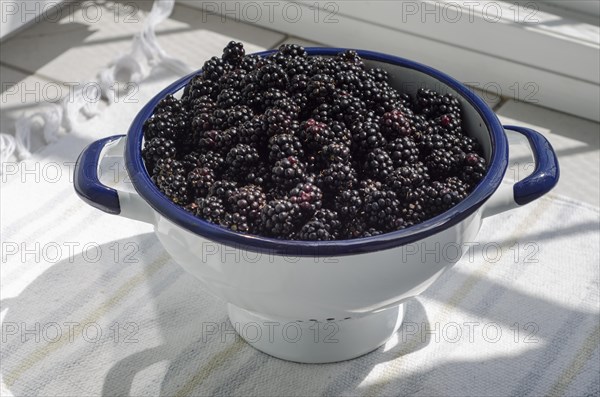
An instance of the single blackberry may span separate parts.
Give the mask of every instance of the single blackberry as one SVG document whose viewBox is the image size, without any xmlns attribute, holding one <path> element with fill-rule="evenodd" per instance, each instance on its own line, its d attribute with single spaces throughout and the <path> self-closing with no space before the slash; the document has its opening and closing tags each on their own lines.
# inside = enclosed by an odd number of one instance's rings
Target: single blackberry
<svg viewBox="0 0 600 397">
<path fill-rule="evenodd" d="M 423 205 L 422 200 L 418 200 L 411 202 L 403 202 L 401 208 L 400 213 L 400 217 L 403 219 L 405 227 L 409 227 L 420 223 L 428 219 L 428 216 L 425 210 Z"/>
<path fill-rule="evenodd" d="M 360 99 L 350 95 L 336 92 L 331 108 L 331 112 L 336 120 L 343 122 L 348 125 L 350 125 L 359 119 L 359 115 L 366 110 L 366 104 Z"/>
<path fill-rule="evenodd" d="M 352 124 L 350 131 L 352 135 L 353 146 L 357 153 L 364 154 L 373 149 L 377 148 L 381 148 L 385 146 L 387 142 L 383 135 L 381 133 L 378 123 L 370 119 L 363 121 L 358 121 Z"/>
<path fill-rule="evenodd" d="M 247 80 L 252 78 L 248 74 L 244 82 L 244 87 L 241 92 L 241 103 L 253 109 L 256 113 L 260 113 L 264 112 L 263 101 L 263 92 L 261 88 L 255 83 L 248 83 Z"/>
<path fill-rule="evenodd" d="M 408 137 L 400 137 L 389 142 L 386 147 L 387 152 L 389 153 L 395 167 L 400 167 L 414 164 L 419 158 L 419 150 L 415 142 Z"/>
<path fill-rule="evenodd" d="M 336 60 L 354 65 L 363 68 L 364 64 L 361 58 L 356 51 L 352 50 L 347 50 L 342 53 L 340 53 L 336 56 Z"/>
<path fill-rule="evenodd" d="M 257 148 L 263 148 L 267 146 L 269 137 L 267 133 L 267 126 L 264 120 L 264 115 L 255 116 L 250 120 L 243 123 L 239 130 L 239 139 L 240 143 L 248 144 L 253 146 Z"/>
<path fill-rule="evenodd" d="M 287 58 L 282 62 L 282 66 L 286 72 L 290 80 L 297 75 L 311 75 L 311 65 L 303 58 L 297 57 L 295 58 Z"/>
<path fill-rule="evenodd" d="M 232 70 L 232 66 L 219 57 L 212 57 L 204 63 L 202 69 L 202 73 L 204 80 L 208 80 L 214 82 L 218 82 L 219 78 L 228 72 Z"/>
<path fill-rule="evenodd" d="M 386 70 L 379 68 L 373 68 L 368 70 L 367 69 L 367 73 L 373 77 L 374 81 L 379 82 L 387 82 L 388 80 L 388 73 Z"/>
<path fill-rule="evenodd" d="M 198 167 L 189 172 L 187 177 L 187 181 L 191 190 L 192 194 L 196 197 L 203 197 L 207 195 L 216 178 L 214 171 L 209 168 L 203 167 Z"/>
<path fill-rule="evenodd" d="M 168 96 L 159 103 L 159 104 L 152 115 L 144 122 L 143 129 L 144 136 L 146 140 L 150 140 L 154 138 L 164 138 L 172 140 L 176 140 L 184 138 L 188 127 L 187 117 L 179 101 L 171 96 Z"/>
<path fill-rule="evenodd" d="M 327 103 L 323 103 L 314 108 L 311 114 L 311 118 L 318 122 L 322 123 L 327 124 L 333 121 L 335 116 L 331 105 Z"/>
<path fill-rule="evenodd" d="M 332 143 L 340 143 L 350 147 L 352 143 L 352 135 L 350 131 L 346 126 L 344 122 L 337 121 L 333 121 L 329 123 L 329 128 L 332 134 Z"/>
<path fill-rule="evenodd" d="M 186 164 L 188 171 L 198 167 L 204 167 L 208 168 L 212 170 L 217 174 L 219 174 L 224 170 L 225 160 L 221 154 L 217 152 L 211 151 L 203 151 L 200 153 L 194 151 L 186 155 L 183 159 L 183 163 Z"/>
<path fill-rule="evenodd" d="M 226 163 L 229 168 L 228 172 L 236 178 L 241 179 L 251 172 L 260 162 L 260 157 L 258 151 L 253 147 L 249 145 L 240 143 L 233 147 L 227 154 L 226 159 Z"/>
<path fill-rule="evenodd" d="M 357 190 L 348 189 L 340 192 L 335 197 L 334 208 L 343 219 L 351 220 L 358 214 L 362 207 L 362 199 L 359 191 Z"/>
<path fill-rule="evenodd" d="M 358 74 L 354 73 L 350 73 L 346 71 L 341 71 L 336 73 L 334 77 L 336 87 L 341 91 L 344 91 L 353 96 L 358 95 L 362 85 L 362 81 Z"/>
<path fill-rule="evenodd" d="M 339 219 L 338 213 L 333 210 L 325 208 L 316 211 L 311 219 L 322 222 L 325 225 L 326 229 L 334 239 L 338 236 L 342 225 Z"/>
<path fill-rule="evenodd" d="M 442 95 L 432 90 L 420 88 L 417 92 L 416 101 L 419 112 L 430 118 L 434 118 L 444 114 L 454 114 L 455 118 L 460 119 L 461 113 L 460 108 L 460 104 L 456 98 L 451 94 Z"/>
<path fill-rule="evenodd" d="M 330 164 L 324 169 L 321 172 L 317 177 L 316 183 L 322 190 L 332 192 L 338 192 L 338 191 L 350 189 L 357 184 L 357 174 L 355 169 L 350 164 L 342 162 L 335 162 Z"/>
<path fill-rule="evenodd" d="M 242 58 L 242 59 L 239 65 L 239 68 L 249 72 L 255 69 L 257 64 L 261 59 L 261 57 L 257 55 L 247 55 Z"/>
<path fill-rule="evenodd" d="M 290 202 L 298 205 L 303 215 L 309 217 L 322 207 L 323 193 L 319 187 L 312 183 L 299 183 L 294 188 L 289 191 L 288 197 Z"/>
<path fill-rule="evenodd" d="M 190 104 L 196 99 L 204 97 L 205 98 L 209 98 L 212 100 L 216 99 L 217 94 L 218 96 L 219 88 L 218 81 L 213 81 L 206 79 L 204 74 L 199 74 L 192 78 L 185 88 L 184 93 L 182 98 L 184 102 Z"/>
<path fill-rule="evenodd" d="M 239 141 L 239 132 L 237 128 L 228 128 L 227 130 L 223 131 L 216 130 L 198 131 L 194 139 L 199 147 L 205 151 L 211 151 L 223 154 L 227 154 L 231 148 L 235 146 Z"/>
<path fill-rule="evenodd" d="M 251 226 L 249 225 L 247 217 L 244 216 L 238 213 L 225 213 L 220 219 L 220 225 L 229 229 L 236 232 L 246 233 L 251 232 Z"/>
<path fill-rule="evenodd" d="M 292 115 L 288 114 L 284 110 L 276 108 L 272 108 L 267 110 L 264 114 L 264 121 L 266 128 L 267 134 L 271 136 L 279 134 L 288 134 L 292 133 L 298 128 L 298 124 L 293 121 Z"/>
<path fill-rule="evenodd" d="M 217 106 L 223 109 L 227 109 L 239 104 L 241 100 L 241 96 L 240 92 L 233 88 L 226 88 L 219 93 L 217 97 Z"/>
<path fill-rule="evenodd" d="M 222 59 L 226 62 L 230 64 L 235 66 L 239 65 L 245 55 L 245 50 L 242 43 L 233 41 L 230 41 L 223 51 Z"/>
<path fill-rule="evenodd" d="M 247 183 L 256 185 L 264 187 L 266 189 L 270 189 L 272 183 L 271 168 L 268 164 L 261 162 L 252 170 L 246 175 L 245 179 Z"/>
<path fill-rule="evenodd" d="M 297 119 L 301 111 L 301 107 L 291 98 L 287 97 L 283 97 L 285 98 L 278 99 L 273 102 L 273 106 L 280 109 L 285 113 L 289 115 L 293 119 Z"/>
<path fill-rule="evenodd" d="M 376 178 L 383 181 L 387 179 L 388 177 L 394 170 L 393 162 L 389 155 L 385 150 L 380 148 L 376 148 L 368 153 L 365 160 L 364 165 L 364 173 L 369 176 Z"/>
<path fill-rule="evenodd" d="M 297 237 L 301 240 L 310 241 L 327 241 L 335 239 L 328 230 L 327 226 L 322 220 L 312 219 L 303 225 L 299 232 Z"/>
<path fill-rule="evenodd" d="M 272 136 L 269 140 L 269 161 L 274 162 L 290 156 L 294 156 L 300 159 L 304 157 L 304 152 L 300 140 L 295 135 L 289 134 L 281 134 Z"/>
<path fill-rule="evenodd" d="M 403 137 L 411 135 L 412 131 L 412 127 L 408 119 L 402 111 L 396 109 L 382 115 L 381 122 L 381 129 L 384 135 L 389 139 L 393 139 L 397 137 Z"/>
<path fill-rule="evenodd" d="M 239 95 L 241 96 L 241 91 L 244 89 L 245 85 L 244 83 L 247 72 L 243 69 L 236 69 L 228 73 L 219 78 L 218 85 L 220 90 L 233 89 L 240 93 Z"/>
<path fill-rule="evenodd" d="M 266 203 L 267 201 L 266 195 L 261 187 L 256 185 L 247 185 L 241 187 L 228 196 L 228 201 L 232 211 L 241 214 L 251 221 L 259 218 L 260 212 Z"/>
<path fill-rule="evenodd" d="M 175 147 L 175 142 L 171 140 L 163 138 L 154 138 L 145 142 L 142 152 L 142 157 L 144 158 L 147 171 L 148 170 L 152 170 L 158 161 L 162 159 L 175 158 L 177 154 L 177 151 Z"/>
<path fill-rule="evenodd" d="M 230 108 L 226 110 L 225 117 L 225 122 L 224 126 L 228 127 L 238 127 L 247 121 L 251 120 L 254 115 L 253 111 L 248 106 L 242 105 L 238 105 Z"/>
<path fill-rule="evenodd" d="M 305 150 L 315 153 L 322 149 L 323 146 L 330 144 L 334 142 L 334 136 L 329 127 L 325 124 L 317 121 L 311 118 L 301 123 L 299 133 L 298 131 L 299 137 Z"/>
<path fill-rule="evenodd" d="M 271 177 L 273 182 L 279 187 L 288 190 L 304 180 L 305 174 L 304 172 L 305 168 L 304 164 L 300 162 L 298 158 L 293 156 L 288 157 L 280 160 L 275 163 L 272 169 Z"/>
<path fill-rule="evenodd" d="M 282 67 L 276 64 L 266 64 L 260 68 L 256 76 L 258 84 L 264 89 L 272 88 L 285 89 L 288 82 L 288 77 L 285 71 Z"/>
<path fill-rule="evenodd" d="M 388 187 L 395 192 L 398 198 L 403 201 L 411 199 L 411 193 L 415 191 L 415 189 L 421 186 L 429 180 L 429 176 L 426 171 L 425 167 L 420 167 L 417 165 L 407 165 L 395 169 L 388 177 L 385 182 Z"/>
<path fill-rule="evenodd" d="M 276 199 L 269 202 L 261 209 L 259 223 L 261 232 L 268 236 L 284 239 L 288 238 L 298 228 L 302 218 L 300 215 L 300 209 L 298 205 L 292 203 L 288 200 L 284 199 Z"/>
<path fill-rule="evenodd" d="M 445 133 L 450 134 L 457 136 L 462 136 L 462 121 L 454 114 L 443 114 L 443 115 L 433 120 L 432 123 L 437 126 L 444 130 Z"/>
<path fill-rule="evenodd" d="M 430 154 L 433 150 L 438 149 L 449 151 L 455 151 L 460 148 L 460 138 L 456 136 L 449 134 L 445 134 L 440 131 L 432 131 L 434 132 L 421 136 L 420 139 L 416 142 L 422 156 Z"/>
<path fill-rule="evenodd" d="M 447 178 L 445 182 L 435 181 L 425 188 L 423 198 L 425 205 L 425 209 L 430 217 L 438 215 L 454 206 L 464 199 L 467 195 L 467 185 L 458 178 L 450 177 L 452 178 Z"/>
<path fill-rule="evenodd" d="M 335 83 L 332 77 L 326 74 L 317 74 L 312 76 L 308 82 L 305 92 L 307 97 L 310 102 L 316 105 L 329 101 L 332 97 L 335 90 Z"/>
<path fill-rule="evenodd" d="M 307 58 L 308 54 L 302 46 L 295 44 L 283 44 L 279 47 L 278 52 L 287 57 L 292 57 Z"/>
<path fill-rule="evenodd" d="M 197 206 L 196 215 L 197 216 L 207 221 L 212 223 L 219 224 L 226 215 L 226 210 L 222 200 L 215 196 L 210 196 L 205 198 L 197 198 L 195 202 Z"/>
<path fill-rule="evenodd" d="M 381 190 L 375 189 L 366 193 L 364 200 L 364 210 L 366 219 L 369 226 L 378 229 L 376 230 L 390 231 L 398 229 L 400 217 L 398 218 L 400 207 L 400 203 L 393 191 L 389 190 Z"/>
<path fill-rule="evenodd" d="M 287 88 L 289 92 L 293 94 L 297 93 L 301 93 L 305 92 L 308 86 L 308 83 L 310 79 L 306 74 L 295 74 L 290 80 Z"/>
<path fill-rule="evenodd" d="M 182 162 L 167 158 L 158 161 L 154 169 L 152 179 L 160 190 L 173 202 L 182 206 L 188 204 L 192 199 L 191 193 L 189 187 L 186 177 L 185 166 Z"/>
<path fill-rule="evenodd" d="M 464 165 L 461 171 L 461 179 L 473 187 L 477 185 L 487 172 L 487 167 L 486 162 L 484 158 L 475 153 L 468 153 L 464 158 Z"/>
<path fill-rule="evenodd" d="M 372 90 L 372 96 L 365 100 L 370 109 L 376 114 L 380 116 L 395 109 L 399 106 L 399 98 L 397 92 L 388 84 L 384 82 L 375 82 L 375 86 Z"/>
<path fill-rule="evenodd" d="M 322 147 L 321 155 L 322 164 L 327 164 L 339 162 L 349 163 L 351 160 L 351 152 L 349 147 L 344 144 L 340 143 L 333 143 Z"/>
<path fill-rule="evenodd" d="M 425 165 L 436 180 L 456 173 L 460 166 L 463 162 L 465 157 L 464 153 L 459 149 L 455 152 L 442 149 L 434 149 L 431 153 L 424 158 Z"/>
<path fill-rule="evenodd" d="M 237 182 L 222 179 L 214 182 L 210 188 L 208 192 L 208 196 L 214 196 L 220 199 L 225 203 L 228 203 L 232 195 L 236 194 L 237 190 L 238 190 L 237 186 Z"/>
<path fill-rule="evenodd" d="M 289 98 L 288 94 L 286 91 L 276 88 L 269 88 L 269 89 L 261 93 L 261 108 L 263 111 L 268 109 L 274 107 L 276 102 L 284 99 Z"/>
</svg>

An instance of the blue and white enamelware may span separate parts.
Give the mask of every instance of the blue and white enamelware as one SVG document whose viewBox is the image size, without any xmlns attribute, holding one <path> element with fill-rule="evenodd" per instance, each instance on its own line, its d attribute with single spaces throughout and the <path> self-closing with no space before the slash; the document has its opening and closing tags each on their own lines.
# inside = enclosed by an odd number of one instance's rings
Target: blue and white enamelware
<svg viewBox="0 0 600 397">
<path fill-rule="evenodd" d="M 157 237 L 175 261 L 201 281 L 205 288 L 228 302 L 230 320 L 243 338 L 257 348 L 276 357 L 301 362 L 332 362 L 353 358 L 373 350 L 387 341 L 397 330 L 403 320 L 403 302 L 425 290 L 446 270 L 459 260 L 461 255 L 448 255 L 448 247 L 461 247 L 459 253 L 464 254 L 469 243 L 475 242 L 483 218 L 529 203 L 550 191 L 559 179 L 559 165 L 552 147 L 542 135 L 530 129 L 513 126 L 502 126 L 493 111 L 467 87 L 449 76 L 430 67 L 399 57 L 368 51 L 357 51 L 369 67 L 381 67 L 389 72 L 391 85 L 412 95 L 421 87 L 456 95 L 463 107 L 464 129 L 482 144 L 489 167 L 487 175 L 467 198 L 449 211 L 413 227 L 379 236 L 352 240 L 319 242 L 285 241 L 258 236 L 241 234 L 201 220 L 174 204 L 157 189 L 145 168 L 141 154 L 143 140 L 142 125 L 162 98 L 180 91 L 197 72 L 180 79 L 155 96 L 136 116 L 127 134 L 101 139 L 88 146 L 79 157 L 75 171 L 75 191 L 89 204 L 106 212 L 153 224 Z M 526 136 L 534 154 L 535 170 L 530 176 L 514 184 L 502 183 L 509 160 L 509 146 L 504 130 L 510 130 Z M 124 156 L 126 168 L 136 193 L 111 188 L 101 184 L 98 177 L 100 160 L 109 153 Z M 346 49 L 306 48 L 309 55 L 332 56 Z M 258 54 L 265 56 L 273 51 Z"/>
</svg>

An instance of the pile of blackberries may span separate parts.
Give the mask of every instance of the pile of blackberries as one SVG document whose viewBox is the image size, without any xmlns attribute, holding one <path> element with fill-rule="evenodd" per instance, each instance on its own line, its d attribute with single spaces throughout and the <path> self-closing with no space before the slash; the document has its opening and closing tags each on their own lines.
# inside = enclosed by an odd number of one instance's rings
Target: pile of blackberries
<svg viewBox="0 0 600 397">
<path fill-rule="evenodd" d="M 143 159 L 153 181 L 170 200 L 200 218 L 235 231 L 285 239 L 308 240 L 332 240 L 374 236 L 412 226 L 446 211 L 465 198 L 484 176 L 487 168 L 480 145 L 462 129 L 461 104 L 451 95 L 420 88 L 415 97 L 397 91 L 389 85 L 387 71 L 377 68 L 367 68 L 355 51 L 347 51 L 334 57 L 309 56 L 301 46 L 285 44 L 269 57 L 246 55 L 242 43 L 230 42 L 219 57 L 213 57 L 204 64 L 203 71 L 188 83 L 180 100 L 167 95 L 144 125 Z"/>
</svg>

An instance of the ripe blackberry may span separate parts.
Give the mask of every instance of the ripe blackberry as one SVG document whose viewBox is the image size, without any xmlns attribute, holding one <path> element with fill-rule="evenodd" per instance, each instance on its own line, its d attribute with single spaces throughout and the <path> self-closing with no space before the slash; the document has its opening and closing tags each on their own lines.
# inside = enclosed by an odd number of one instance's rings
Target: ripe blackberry
<svg viewBox="0 0 600 397">
<path fill-rule="evenodd" d="M 231 89 L 238 91 L 240 95 L 245 86 L 244 82 L 247 72 L 243 69 L 236 69 L 226 74 L 221 77 L 218 82 L 218 86 L 220 90 Z"/>
<path fill-rule="evenodd" d="M 333 143 L 340 143 L 350 147 L 352 143 L 352 135 L 350 131 L 346 126 L 344 122 L 334 121 L 329 123 L 329 129 L 331 130 Z"/>
<path fill-rule="evenodd" d="M 237 128 L 230 128 L 224 131 L 213 130 L 203 131 L 198 131 L 195 137 L 198 146 L 205 151 L 213 151 L 222 154 L 227 154 L 231 148 L 235 146 L 239 141 L 239 132 Z"/>
<path fill-rule="evenodd" d="M 336 59 L 342 62 L 348 63 L 363 68 L 364 64 L 362 60 L 355 50 L 347 50 L 342 53 L 339 53 L 336 57 Z"/>
<path fill-rule="evenodd" d="M 324 146 L 334 142 L 334 136 L 329 127 L 325 124 L 317 121 L 311 118 L 303 122 L 300 126 L 299 137 L 305 150 L 315 153 L 319 151 Z"/>
<path fill-rule="evenodd" d="M 331 112 L 334 118 L 338 121 L 343 122 L 348 125 L 350 125 L 359 119 L 359 115 L 366 110 L 366 104 L 360 99 L 350 95 L 336 92 L 331 108 Z"/>
<path fill-rule="evenodd" d="M 432 123 L 442 129 L 446 134 L 450 134 L 458 136 L 462 136 L 462 124 L 461 120 L 457 118 L 455 114 L 445 114 L 435 119 L 434 119 Z"/>
<path fill-rule="evenodd" d="M 277 88 L 269 88 L 269 89 L 261 93 L 261 108 L 263 111 L 268 109 L 274 107 L 276 102 L 284 99 L 289 98 L 287 92 Z"/>
<path fill-rule="evenodd" d="M 284 199 L 277 199 L 268 202 L 261 210 L 259 222 L 261 232 L 269 236 L 283 239 L 287 238 L 297 229 L 302 218 L 300 215 L 300 209 L 298 205 L 292 203 L 288 200 Z"/>
<path fill-rule="evenodd" d="M 247 185 L 241 187 L 228 196 L 228 201 L 232 211 L 241 214 L 251 221 L 259 218 L 260 212 L 266 203 L 267 201 L 266 195 L 261 187 L 256 185 Z"/>
<path fill-rule="evenodd" d="M 221 199 L 215 196 L 211 196 L 204 198 L 197 198 L 195 202 L 197 206 L 196 212 L 196 216 L 197 216 L 207 221 L 212 223 L 219 224 L 226 215 L 226 208 Z"/>
<path fill-rule="evenodd" d="M 343 219 L 351 220 L 358 214 L 362 207 L 362 199 L 359 191 L 357 190 L 347 189 L 349 190 L 344 190 L 335 196 L 334 208 Z"/>
<path fill-rule="evenodd" d="M 276 108 L 272 108 L 267 110 L 264 114 L 264 121 L 266 128 L 267 134 L 271 136 L 279 134 L 286 134 L 293 133 L 298 128 L 298 124 L 293 121 L 292 115 L 288 114 L 284 110 Z"/>
<path fill-rule="evenodd" d="M 445 182 L 435 181 L 425 188 L 423 197 L 426 211 L 428 212 L 429 216 L 434 216 L 438 215 L 459 203 L 461 201 L 467 196 L 467 185 L 459 179 L 454 177 L 447 178 Z"/>
<path fill-rule="evenodd" d="M 396 193 L 398 198 L 403 201 L 411 199 L 411 193 L 421 186 L 429 180 L 429 175 L 428 175 L 425 167 L 420 167 L 417 165 L 407 165 L 395 169 L 385 181 L 387 186 Z"/>
<path fill-rule="evenodd" d="M 225 203 L 229 202 L 230 197 L 236 193 L 238 189 L 237 186 L 237 182 L 222 179 L 214 182 L 210 188 L 208 192 L 208 196 L 214 196 L 220 199 Z"/>
<path fill-rule="evenodd" d="M 461 179 L 465 182 L 469 184 L 473 187 L 479 183 L 479 182 L 487 172 L 487 167 L 486 162 L 484 158 L 475 153 L 468 153 L 464 158 L 464 165 L 461 172 Z"/>
<path fill-rule="evenodd" d="M 339 219 L 338 213 L 335 211 L 327 208 L 323 208 L 316 211 L 313 216 L 312 219 L 322 222 L 325 226 L 327 231 L 329 232 L 332 237 L 337 238 L 338 234 L 340 231 L 342 225 Z"/>
<path fill-rule="evenodd" d="M 301 46 L 296 44 L 283 44 L 279 47 L 278 51 L 283 55 L 289 57 L 295 57 L 306 58 L 308 55 L 304 48 L 304 47 Z"/>
<path fill-rule="evenodd" d="M 258 84 L 264 89 L 272 88 L 285 89 L 288 82 L 288 77 L 285 71 L 282 67 L 276 64 L 266 64 L 260 68 L 256 76 Z"/>
<path fill-rule="evenodd" d="M 333 121 L 335 116 L 334 116 L 332 108 L 329 103 L 322 103 L 312 110 L 311 117 L 316 121 L 322 123 L 327 124 Z"/>
<path fill-rule="evenodd" d="M 349 147 L 344 144 L 340 143 L 333 143 L 322 147 L 321 156 L 323 164 L 328 164 L 338 162 L 350 163 L 351 159 L 351 152 Z"/>
<path fill-rule="evenodd" d="M 456 98 L 451 94 L 442 95 L 432 90 L 420 88 L 417 93 L 417 106 L 420 113 L 425 115 L 430 118 L 434 118 L 444 114 L 454 114 L 456 119 L 460 119 L 461 112 L 460 109 L 460 104 Z"/>
<path fill-rule="evenodd" d="M 240 92 L 233 88 L 226 88 L 219 93 L 217 97 L 217 106 L 223 109 L 227 109 L 239 104 L 241 100 L 241 96 Z"/>
<path fill-rule="evenodd" d="M 335 84 L 333 78 L 326 74 L 317 74 L 312 76 L 308 82 L 305 92 L 307 97 L 310 102 L 316 105 L 329 101 L 332 97 L 335 90 Z"/>
<path fill-rule="evenodd" d="M 259 116 L 255 116 L 251 119 L 247 121 L 242 124 L 239 130 L 239 139 L 240 143 L 248 144 L 253 146 L 257 148 L 264 148 L 268 143 L 269 136 L 267 133 L 267 126 L 264 120 L 264 116 L 263 115 Z"/>
<path fill-rule="evenodd" d="M 376 148 L 368 153 L 365 160 L 364 165 L 364 173 L 369 176 L 376 178 L 383 181 L 387 179 L 390 174 L 394 171 L 393 162 L 389 155 L 385 150 L 380 148 Z"/>
<path fill-rule="evenodd" d="M 390 141 L 386 147 L 386 149 L 389 153 L 395 167 L 400 167 L 409 165 L 413 164 L 418 160 L 419 156 L 419 150 L 416 144 L 413 140 L 408 137 L 401 137 Z"/>
<path fill-rule="evenodd" d="M 154 138 L 145 142 L 142 152 L 142 156 L 145 161 L 146 169 L 151 171 L 159 160 L 164 159 L 175 158 L 177 154 L 177 151 L 175 147 L 175 142 L 171 140 L 163 138 Z"/>
<path fill-rule="evenodd" d="M 270 190 L 272 184 L 271 167 L 267 163 L 261 162 L 245 177 L 246 183 L 253 184 L 264 187 L 265 189 L 269 188 Z"/>
<path fill-rule="evenodd" d="M 226 62 L 232 65 L 237 66 L 242 60 L 245 55 L 245 50 L 242 43 L 233 41 L 230 41 L 223 51 L 222 59 Z"/>
<path fill-rule="evenodd" d="M 280 160 L 275 163 L 272 169 L 271 177 L 273 182 L 279 187 L 286 190 L 295 186 L 304 180 L 305 176 L 304 169 L 305 171 L 305 166 L 301 163 L 297 157 L 291 156 Z"/>
<path fill-rule="evenodd" d="M 293 94 L 297 93 L 301 93 L 305 92 L 308 86 L 308 83 L 310 79 L 306 74 L 295 74 L 290 80 L 287 88 L 289 92 Z"/>
<path fill-rule="evenodd" d="M 379 68 L 372 68 L 367 71 L 368 74 L 373 77 L 374 81 L 379 82 L 387 82 L 388 80 L 388 73 L 386 70 Z"/>
<path fill-rule="evenodd" d="M 253 170 L 260 162 L 260 157 L 258 151 L 253 147 L 249 145 L 240 143 L 233 147 L 227 154 L 226 159 L 226 163 L 229 168 L 228 172 L 235 177 L 239 179 L 243 178 Z"/>
<path fill-rule="evenodd" d="M 378 115 L 382 115 L 393 110 L 399 106 L 399 96 L 395 90 L 385 82 L 374 82 L 375 86 L 372 88 L 371 97 L 365 100 L 368 106 Z"/>
<path fill-rule="evenodd" d="M 211 151 L 202 151 L 202 153 L 194 152 L 190 153 L 183 157 L 183 162 L 190 171 L 195 168 L 199 167 L 203 168 L 204 167 L 208 168 L 212 170 L 217 174 L 220 174 L 223 170 L 225 164 L 225 160 L 221 154 L 217 152 Z"/>
<path fill-rule="evenodd" d="M 352 124 L 350 131 L 352 135 L 353 146 L 357 153 L 364 154 L 373 149 L 377 148 L 381 148 L 385 146 L 387 142 L 383 135 L 381 133 L 378 123 L 370 119 L 363 121 L 358 121 Z"/>
<path fill-rule="evenodd" d="M 408 119 L 401 110 L 396 109 L 382 115 L 381 122 L 381 129 L 384 135 L 389 139 L 393 139 L 397 137 L 405 137 L 411 135 L 412 131 L 412 127 Z"/>
<path fill-rule="evenodd" d="M 216 83 L 222 75 L 232 70 L 232 66 L 226 62 L 222 59 L 217 57 L 212 57 L 204 63 L 202 69 L 202 73 L 204 80 L 208 80 Z"/>
<path fill-rule="evenodd" d="M 294 156 L 300 158 L 300 159 L 304 157 L 304 152 L 300 140 L 295 135 L 289 134 L 280 134 L 272 136 L 269 140 L 269 161 L 274 162 L 290 156 Z"/>
<path fill-rule="evenodd" d="M 397 230 L 399 218 L 400 203 L 393 191 L 389 190 L 383 190 L 375 189 L 368 192 L 364 198 L 364 210 L 366 219 L 369 226 L 381 230 L 388 231 Z"/>
<path fill-rule="evenodd" d="M 198 167 L 189 172 L 187 177 L 187 181 L 191 190 L 192 194 L 196 197 L 203 197 L 207 195 L 216 178 L 214 171 L 209 168 L 203 167 Z"/>
<path fill-rule="evenodd" d="M 153 171 L 152 179 L 160 190 L 173 202 L 182 206 L 188 204 L 192 199 L 186 177 L 185 166 L 182 162 L 168 158 L 166 159 L 160 159 L 157 163 Z"/>
<path fill-rule="evenodd" d="M 328 226 L 322 221 L 317 219 L 312 219 L 303 225 L 299 232 L 297 237 L 301 240 L 312 241 L 327 241 L 335 239 L 328 230 Z"/>
<path fill-rule="evenodd" d="M 256 55 L 247 55 L 242 58 L 242 59 L 239 65 L 239 68 L 249 72 L 255 69 L 257 64 L 261 59 L 261 57 Z"/>
<path fill-rule="evenodd" d="M 303 58 L 297 57 L 295 58 L 287 58 L 281 63 L 288 76 L 290 80 L 297 75 L 306 75 L 311 74 L 311 67 L 309 63 Z"/>
<path fill-rule="evenodd" d="M 355 169 L 350 164 L 342 162 L 335 162 L 330 164 L 324 169 L 321 172 L 317 177 L 316 183 L 322 190 L 332 192 L 338 192 L 338 191 L 350 189 L 357 184 L 357 174 Z"/>
<path fill-rule="evenodd" d="M 144 122 L 143 129 L 144 137 L 148 140 L 155 138 L 164 138 L 172 140 L 183 138 L 187 132 L 188 122 L 181 105 L 177 99 L 166 97 L 159 104 L 152 115 Z"/>
<path fill-rule="evenodd" d="M 288 197 L 291 203 L 298 205 L 303 215 L 309 217 L 322 207 L 323 194 L 320 188 L 312 183 L 299 183 L 289 192 Z"/>
<path fill-rule="evenodd" d="M 273 102 L 273 106 L 280 109 L 284 112 L 292 117 L 292 119 L 297 119 L 301 111 L 301 107 L 292 99 L 288 97 L 283 97 L 285 98 L 278 99 Z"/>
<path fill-rule="evenodd" d="M 424 163 L 434 178 L 439 179 L 448 176 L 457 172 L 465 157 L 464 153 L 459 150 L 457 152 L 441 149 L 434 149 L 431 153 L 424 158 Z"/>
<path fill-rule="evenodd" d="M 249 225 L 247 217 L 244 216 L 238 213 L 225 213 L 221 218 L 219 224 L 224 227 L 236 232 L 246 233 L 251 232 L 251 226 Z"/>
<path fill-rule="evenodd" d="M 409 227 L 420 223 L 428 219 L 428 216 L 424 208 L 422 200 L 417 200 L 412 202 L 403 202 L 401 208 L 400 213 L 400 217 L 403 219 L 405 227 Z"/>
<path fill-rule="evenodd" d="M 191 104 L 195 99 L 203 98 L 209 98 L 212 100 L 216 99 L 217 94 L 218 96 L 219 88 L 218 81 L 213 81 L 206 79 L 204 74 L 199 74 L 192 78 L 185 88 L 184 93 L 182 98 L 185 103 Z"/>
</svg>

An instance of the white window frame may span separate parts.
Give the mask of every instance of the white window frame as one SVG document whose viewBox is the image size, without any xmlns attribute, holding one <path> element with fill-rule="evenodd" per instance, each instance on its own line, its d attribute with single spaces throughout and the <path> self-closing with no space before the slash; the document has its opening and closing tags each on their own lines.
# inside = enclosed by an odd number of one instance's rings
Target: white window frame
<svg viewBox="0 0 600 397">
<path fill-rule="evenodd" d="M 568 12 L 559 8 L 569 0 L 511 3 L 498 0 L 414 0 L 394 1 L 384 0 L 362 1 L 341 0 L 259 1 L 246 2 L 238 0 L 179 0 L 185 4 L 206 10 L 209 14 L 220 14 L 330 46 L 360 48 L 391 53 L 425 63 L 444 71 L 462 81 L 508 98 L 529 102 L 600 122 L 600 30 L 596 22 L 595 7 L 576 1 Z M 262 12 L 260 18 L 248 8 L 248 4 L 258 5 Z M 302 18 L 293 22 L 295 9 L 302 10 Z M 580 14 L 578 10 L 590 11 L 591 15 Z M 288 19 L 283 11 L 287 7 Z M 459 11 L 462 17 L 456 19 Z"/>
</svg>

